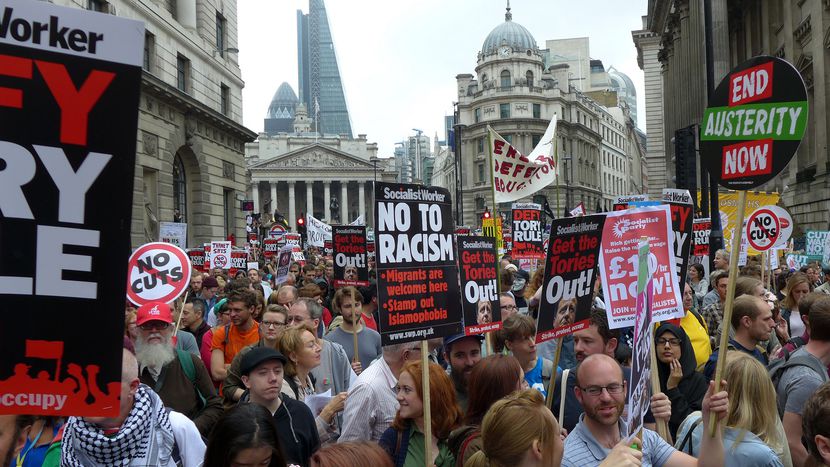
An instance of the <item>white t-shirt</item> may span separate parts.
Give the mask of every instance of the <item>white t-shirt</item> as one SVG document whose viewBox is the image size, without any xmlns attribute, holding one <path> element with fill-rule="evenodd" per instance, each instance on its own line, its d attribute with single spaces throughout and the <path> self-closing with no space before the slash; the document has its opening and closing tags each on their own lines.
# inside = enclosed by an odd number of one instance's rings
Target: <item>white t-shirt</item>
<svg viewBox="0 0 830 467">
<path fill-rule="evenodd" d="M 796 308 L 790 315 L 789 319 L 790 329 L 790 336 L 793 337 L 801 336 L 804 334 L 806 327 L 804 323 L 798 310 Z"/>
</svg>

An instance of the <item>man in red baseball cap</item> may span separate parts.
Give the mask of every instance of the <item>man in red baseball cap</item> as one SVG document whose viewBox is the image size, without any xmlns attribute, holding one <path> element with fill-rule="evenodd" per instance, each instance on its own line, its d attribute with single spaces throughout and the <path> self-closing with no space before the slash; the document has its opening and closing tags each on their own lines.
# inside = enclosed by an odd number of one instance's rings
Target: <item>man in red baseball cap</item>
<svg viewBox="0 0 830 467">
<path fill-rule="evenodd" d="M 167 304 L 159 302 L 151 302 L 143 305 L 137 311 L 136 324 L 138 328 L 138 336 L 136 340 L 136 355 L 139 365 L 139 378 L 141 382 L 154 389 L 161 398 L 165 405 L 193 420 L 202 435 L 207 436 L 215 423 L 221 416 L 223 411 L 221 400 L 216 393 L 208 372 L 199 356 L 175 348 L 173 344 L 173 319 L 171 309 Z"/>
</svg>

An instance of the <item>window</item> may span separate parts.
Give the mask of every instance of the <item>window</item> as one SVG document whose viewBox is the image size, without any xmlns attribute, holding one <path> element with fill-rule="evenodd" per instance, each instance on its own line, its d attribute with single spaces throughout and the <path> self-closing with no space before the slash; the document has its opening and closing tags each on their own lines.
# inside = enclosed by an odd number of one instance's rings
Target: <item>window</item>
<svg viewBox="0 0 830 467">
<path fill-rule="evenodd" d="M 484 175 L 484 164 L 482 163 L 478 163 L 477 166 L 478 175 L 478 179 L 479 181 L 483 181 L 485 180 Z"/>
<path fill-rule="evenodd" d="M 231 234 L 235 234 L 235 219 L 234 215 L 235 211 L 234 206 L 234 190 L 230 189 L 223 189 L 224 209 L 225 239 Z"/>
<path fill-rule="evenodd" d="M 500 87 L 503 89 L 509 89 L 511 86 L 511 76 L 509 71 L 504 69 L 501 73 L 500 78 L 501 78 Z"/>
<path fill-rule="evenodd" d="M 183 163 L 178 153 L 174 158 L 173 165 L 173 185 L 174 215 L 174 219 L 181 218 L 176 222 L 187 222 L 187 198 L 186 175 Z"/>
<path fill-rule="evenodd" d="M 532 117 L 535 118 L 541 118 L 541 105 L 539 104 L 532 104 Z"/>
<path fill-rule="evenodd" d="M 501 104 L 499 105 L 500 113 L 500 117 L 501 119 L 510 118 L 510 104 Z"/>
<path fill-rule="evenodd" d="M 476 123 L 480 122 L 481 118 L 481 108 L 478 108 L 474 109 L 474 119 L 475 123 Z"/>
<path fill-rule="evenodd" d="M 477 146 L 478 154 L 480 154 L 484 153 L 484 138 L 480 138 L 478 139 L 477 140 Z"/>
<path fill-rule="evenodd" d="M 512 135 L 508 134 L 503 136 L 506 141 L 510 144 L 512 145 L 513 143 L 512 139 Z"/>
<path fill-rule="evenodd" d="M 216 14 L 216 49 L 220 56 L 224 57 L 226 46 L 226 20 L 222 14 L 217 11 Z"/>
<path fill-rule="evenodd" d="M 220 112 L 224 115 L 229 115 L 230 111 L 230 88 L 222 83 L 220 93 Z"/>
<path fill-rule="evenodd" d="M 533 87 L 533 84 L 534 76 L 532 71 L 528 70 L 526 73 L 526 77 L 528 89 Z"/>
<path fill-rule="evenodd" d="M 532 135 L 531 140 L 532 144 L 530 145 L 534 148 L 538 145 L 541 139 L 541 135 Z"/>
<path fill-rule="evenodd" d="M 143 63 L 142 68 L 146 71 L 152 73 L 155 59 L 155 36 L 151 33 L 145 31 L 145 40 L 143 54 Z"/>
<path fill-rule="evenodd" d="M 187 58 L 180 54 L 177 57 L 177 88 L 181 91 L 187 93 L 189 89 L 188 83 L 190 75 L 190 62 Z"/>
<path fill-rule="evenodd" d="M 102 12 L 106 13 L 107 11 L 108 13 L 107 2 L 103 0 L 88 0 L 87 5 L 87 9 L 93 11 Z"/>
</svg>

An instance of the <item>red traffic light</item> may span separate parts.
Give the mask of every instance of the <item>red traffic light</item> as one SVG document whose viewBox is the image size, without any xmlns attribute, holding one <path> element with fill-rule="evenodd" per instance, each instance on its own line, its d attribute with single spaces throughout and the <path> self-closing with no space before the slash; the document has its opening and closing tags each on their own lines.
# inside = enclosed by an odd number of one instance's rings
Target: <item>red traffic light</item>
<svg viewBox="0 0 830 467">
<path fill-rule="evenodd" d="M 303 226 L 305 223 L 304 217 L 303 219 L 302 217 L 297 219 L 297 225 L 299 226 Z"/>
<path fill-rule="evenodd" d="M 490 219 L 491 217 L 491 215 L 489 211 L 490 210 L 486 211 L 485 211 L 483 215 L 483 219 Z"/>
</svg>

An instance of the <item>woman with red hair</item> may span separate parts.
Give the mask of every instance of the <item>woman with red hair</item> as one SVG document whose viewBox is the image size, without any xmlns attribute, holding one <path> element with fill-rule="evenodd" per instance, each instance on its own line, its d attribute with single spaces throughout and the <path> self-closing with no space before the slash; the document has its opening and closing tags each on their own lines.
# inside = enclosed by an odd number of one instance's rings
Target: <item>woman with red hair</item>
<svg viewBox="0 0 830 467">
<path fill-rule="evenodd" d="M 437 467 L 455 467 L 455 459 L 447 444 L 447 440 L 452 430 L 460 425 L 462 413 L 457 403 L 454 386 L 450 378 L 440 366 L 434 363 L 429 363 L 430 395 L 432 440 L 425 440 L 424 431 L 424 420 L 422 362 L 413 361 L 405 364 L 398 379 L 396 389 L 397 397 L 400 407 L 392 424 L 381 436 L 379 443 L 391 457 L 397 467 L 420 465 L 433 465 Z M 425 463 L 425 442 L 430 442 L 432 447 L 431 451 L 433 459 Z"/>
</svg>

